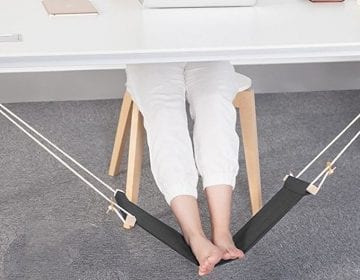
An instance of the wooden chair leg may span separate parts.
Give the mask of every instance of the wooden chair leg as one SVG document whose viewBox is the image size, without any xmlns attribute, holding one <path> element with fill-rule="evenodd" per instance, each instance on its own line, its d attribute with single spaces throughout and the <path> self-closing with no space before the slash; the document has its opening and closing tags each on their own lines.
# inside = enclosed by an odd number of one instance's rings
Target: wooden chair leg
<svg viewBox="0 0 360 280">
<path fill-rule="evenodd" d="M 256 121 L 255 98 L 254 91 L 251 89 L 238 93 L 234 102 L 234 105 L 239 108 L 240 121 L 245 157 L 246 166 L 249 188 L 250 198 L 251 202 L 252 214 L 254 215 L 260 210 L 262 206 L 261 183 L 260 175 L 259 156 L 258 147 L 257 128 Z"/>
<path fill-rule="evenodd" d="M 128 199 L 132 202 L 136 204 L 138 200 L 139 188 L 140 181 L 141 177 L 141 170 L 143 153 L 144 145 L 144 134 L 145 130 L 143 124 L 143 117 L 135 103 L 133 103 L 132 108 L 132 112 L 131 125 L 129 147 L 128 165 L 126 187 L 126 195 Z M 125 221 L 124 228 L 131 228 Z"/>
<path fill-rule="evenodd" d="M 131 107 L 133 102 L 129 93 L 126 91 L 123 97 L 122 105 L 121 107 L 119 119 L 116 133 L 114 145 L 109 170 L 109 176 L 115 176 L 119 174 L 120 163 L 121 159 L 124 149 L 124 144 L 129 133 L 130 129 L 130 123 Z"/>
</svg>

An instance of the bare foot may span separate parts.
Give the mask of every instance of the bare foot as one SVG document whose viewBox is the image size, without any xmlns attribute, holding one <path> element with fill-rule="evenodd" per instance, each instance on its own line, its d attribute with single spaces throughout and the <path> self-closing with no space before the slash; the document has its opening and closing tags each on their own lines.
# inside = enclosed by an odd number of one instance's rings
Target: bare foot
<svg viewBox="0 0 360 280">
<path fill-rule="evenodd" d="M 224 253 L 222 257 L 225 260 L 231 259 L 242 258 L 244 257 L 244 253 L 239 249 L 236 247 L 233 241 L 231 233 L 229 231 L 222 233 L 214 234 L 213 239 L 213 243 L 222 250 L 223 250 Z"/>
<path fill-rule="evenodd" d="M 220 249 L 204 236 L 202 235 L 195 235 L 188 238 L 188 243 L 197 259 L 199 263 L 199 269 L 198 274 L 201 276 L 208 274 L 213 270 L 215 265 L 221 260 L 224 254 L 224 251 Z"/>
</svg>

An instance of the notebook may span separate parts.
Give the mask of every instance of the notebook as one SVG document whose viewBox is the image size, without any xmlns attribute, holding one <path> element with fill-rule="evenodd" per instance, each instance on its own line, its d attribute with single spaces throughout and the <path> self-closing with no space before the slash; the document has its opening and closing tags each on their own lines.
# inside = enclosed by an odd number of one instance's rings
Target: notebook
<svg viewBox="0 0 360 280">
<path fill-rule="evenodd" d="M 82 14 L 98 14 L 98 11 L 96 9 L 89 0 L 43 0 L 42 2 L 49 15 L 61 15 Z"/>
</svg>

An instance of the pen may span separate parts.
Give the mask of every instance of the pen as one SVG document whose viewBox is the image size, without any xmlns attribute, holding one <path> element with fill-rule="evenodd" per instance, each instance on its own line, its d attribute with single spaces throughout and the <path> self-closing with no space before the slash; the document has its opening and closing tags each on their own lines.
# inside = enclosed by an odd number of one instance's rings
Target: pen
<svg viewBox="0 0 360 280">
<path fill-rule="evenodd" d="M 21 39 L 21 34 L 11 33 L 2 33 L 4 34 L 0 34 L 0 42 L 13 42 L 20 41 Z"/>
</svg>

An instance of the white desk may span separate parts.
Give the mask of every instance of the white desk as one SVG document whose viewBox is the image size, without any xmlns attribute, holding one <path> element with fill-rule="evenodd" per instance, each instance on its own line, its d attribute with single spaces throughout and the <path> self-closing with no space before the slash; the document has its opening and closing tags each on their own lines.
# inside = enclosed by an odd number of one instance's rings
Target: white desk
<svg viewBox="0 0 360 280">
<path fill-rule="evenodd" d="M 286 63 L 352 61 L 360 61 L 360 7 L 355 0 L 347 0 L 341 3 L 312 3 L 306 0 L 259 0 L 256 7 L 143 10 L 137 0 L 92 0 L 101 15 L 49 17 L 45 11 L 40 0 L 0 0 L 0 33 L 22 33 L 23 42 L 15 43 L 0 43 L 0 72 L 24 72 L 95 69 L 121 69 L 128 63 L 191 61 L 228 59 L 235 64 L 263 64 Z"/>
</svg>

